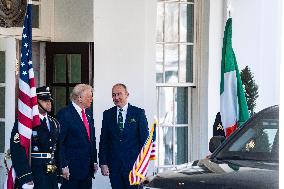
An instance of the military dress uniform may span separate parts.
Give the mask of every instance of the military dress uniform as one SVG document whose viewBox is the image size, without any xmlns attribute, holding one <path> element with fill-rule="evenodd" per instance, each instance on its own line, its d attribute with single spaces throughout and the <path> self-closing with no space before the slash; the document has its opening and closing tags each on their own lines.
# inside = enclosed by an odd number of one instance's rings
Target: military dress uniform
<svg viewBox="0 0 284 189">
<path fill-rule="evenodd" d="M 35 182 L 34 183 L 34 189 L 58 189 L 58 177 L 60 174 L 61 169 L 59 161 L 59 131 L 60 127 L 58 121 L 54 118 L 48 115 L 46 115 L 44 119 L 41 119 L 41 125 L 37 126 L 32 129 L 31 144 L 30 148 L 31 153 L 29 154 L 30 160 L 26 157 L 26 153 L 24 147 L 20 143 L 19 138 L 18 125 L 18 121 L 15 122 L 11 135 L 10 144 L 10 150 L 12 162 L 14 168 L 16 173 L 16 188 L 22 188 L 22 185 L 31 181 Z"/>
</svg>

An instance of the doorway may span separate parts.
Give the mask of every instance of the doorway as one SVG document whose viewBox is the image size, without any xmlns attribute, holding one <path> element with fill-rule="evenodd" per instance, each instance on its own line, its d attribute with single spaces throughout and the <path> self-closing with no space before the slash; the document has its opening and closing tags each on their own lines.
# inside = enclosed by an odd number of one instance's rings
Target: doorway
<svg viewBox="0 0 284 189">
<path fill-rule="evenodd" d="M 93 83 L 93 46 L 94 46 L 92 42 L 58 42 L 54 43 L 48 42 L 46 45 L 46 84 L 51 87 L 53 98 L 54 99 L 53 106 L 52 115 L 55 115 L 62 107 L 66 106 L 70 102 L 69 97 L 70 93 L 75 85 L 81 83 L 92 85 Z"/>
</svg>

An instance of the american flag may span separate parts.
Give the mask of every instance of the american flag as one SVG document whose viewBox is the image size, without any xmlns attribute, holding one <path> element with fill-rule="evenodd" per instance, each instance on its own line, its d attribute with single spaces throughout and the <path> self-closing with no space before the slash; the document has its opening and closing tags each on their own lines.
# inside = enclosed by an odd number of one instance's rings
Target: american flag
<svg viewBox="0 0 284 189">
<path fill-rule="evenodd" d="M 37 103 L 36 88 L 33 68 L 32 65 L 32 14 L 31 16 L 32 9 L 32 5 L 28 4 L 24 22 L 22 37 L 21 58 L 21 62 L 19 66 L 20 67 L 19 72 L 19 85 L 18 108 L 18 124 L 19 136 L 21 145 L 25 148 L 27 155 L 29 150 L 30 141 L 32 133 L 32 127 L 40 125 L 40 121 L 38 107 Z"/>
<path fill-rule="evenodd" d="M 33 68 L 32 65 L 32 14 L 31 16 L 32 10 L 32 5 L 29 3 L 27 6 L 23 29 L 22 37 L 21 58 L 21 62 L 19 66 L 19 84 L 18 107 L 18 123 L 19 139 L 21 144 L 25 149 L 27 157 L 28 154 L 32 132 L 32 127 L 40 125 L 40 121 L 38 107 L 37 103 L 36 88 Z M 5 183 L 4 184 L 4 189 L 13 189 L 15 180 L 16 174 L 12 166 L 11 166 Z"/>
<path fill-rule="evenodd" d="M 156 158 L 156 131 L 157 121 L 154 121 L 151 131 L 147 139 L 138 156 L 134 164 L 132 169 L 129 174 L 129 179 L 130 185 L 138 185 L 143 182 L 146 176 L 149 165 L 149 161 L 151 160 L 155 160 Z"/>
</svg>

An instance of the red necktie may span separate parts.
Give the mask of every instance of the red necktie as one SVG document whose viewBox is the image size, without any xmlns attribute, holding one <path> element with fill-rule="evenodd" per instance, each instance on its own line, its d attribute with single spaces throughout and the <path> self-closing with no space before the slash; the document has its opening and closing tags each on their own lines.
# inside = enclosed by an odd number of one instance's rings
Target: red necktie
<svg viewBox="0 0 284 189">
<path fill-rule="evenodd" d="M 85 126 L 87 133 L 89 141 L 90 141 L 90 135 L 89 124 L 86 116 L 85 111 L 83 108 L 81 112 L 82 114 L 82 116 L 83 122 Z"/>
</svg>

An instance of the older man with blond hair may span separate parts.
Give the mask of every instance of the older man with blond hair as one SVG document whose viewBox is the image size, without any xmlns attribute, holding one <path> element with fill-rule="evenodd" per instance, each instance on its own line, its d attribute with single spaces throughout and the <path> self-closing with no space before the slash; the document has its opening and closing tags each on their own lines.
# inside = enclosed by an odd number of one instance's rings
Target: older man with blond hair
<svg viewBox="0 0 284 189">
<path fill-rule="evenodd" d="M 62 171 L 64 179 L 61 188 L 64 189 L 82 189 L 80 188 L 88 189 L 92 189 L 92 178 L 96 172 L 98 168 L 97 163 L 97 156 L 94 121 L 92 113 L 90 109 L 93 98 L 93 90 L 91 86 L 86 84 L 79 84 L 74 87 L 70 97 L 71 102 L 57 113 L 57 118 L 61 125 L 60 139 L 61 145 L 61 157 Z"/>
</svg>

